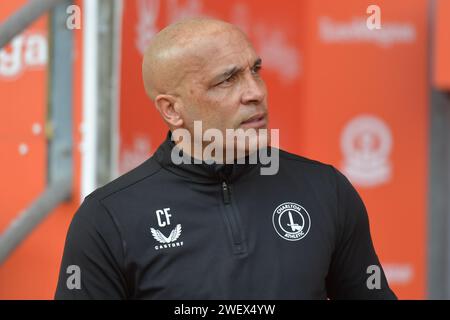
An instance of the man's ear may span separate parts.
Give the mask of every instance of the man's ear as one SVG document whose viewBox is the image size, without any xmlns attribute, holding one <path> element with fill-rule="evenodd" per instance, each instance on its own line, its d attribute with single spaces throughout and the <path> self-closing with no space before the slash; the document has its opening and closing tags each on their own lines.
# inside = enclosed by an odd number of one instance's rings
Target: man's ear
<svg viewBox="0 0 450 320">
<path fill-rule="evenodd" d="M 165 121 L 170 125 L 176 128 L 183 125 L 183 120 L 178 108 L 177 107 L 177 101 L 174 96 L 170 95 L 161 94 L 156 97 L 154 101 L 156 107 Z"/>
</svg>

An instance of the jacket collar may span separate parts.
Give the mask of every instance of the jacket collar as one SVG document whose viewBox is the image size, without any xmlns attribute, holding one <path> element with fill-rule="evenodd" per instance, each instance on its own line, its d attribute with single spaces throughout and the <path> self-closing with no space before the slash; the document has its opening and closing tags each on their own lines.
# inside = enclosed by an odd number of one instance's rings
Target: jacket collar
<svg viewBox="0 0 450 320">
<path fill-rule="evenodd" d="M 245 163 L 243 164 L 234 163 L 230 164 L 208 164 L 202 161 L 202 163 L 194 163 L 194 159 L 189 155 L 185 154 L 180 149 L 180 155 L 185 158 L 182 164 L 175 164 L 172 160 L 171 155 L 173 148 L 178 148 L 172 140 L 170 131 L 169 131 L 165 140 L 155 152 L 155 160 L 164 168 L 179 176 L 198 182 L 215 183 L 222 181 L 233 182 L 243 176 L 251 173 L 255 174 L 259 171 L 258 169 L 261 165 L 259 160 L 255 163 L 250 164 L 247 156 L 245 159 Z"/>
</svg>

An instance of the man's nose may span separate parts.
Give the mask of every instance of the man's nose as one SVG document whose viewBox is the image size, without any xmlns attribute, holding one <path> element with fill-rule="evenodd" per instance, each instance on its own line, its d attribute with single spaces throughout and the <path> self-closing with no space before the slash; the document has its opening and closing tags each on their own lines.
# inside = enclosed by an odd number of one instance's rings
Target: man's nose
<svg viewBox="0 0 450 320">
<path fill-rule="evenodd" d="M 245 83 L 242 96 L 242 104 L 257 104 L 261 103 L 264 99 L 266 95 L 266 91 L 264 82 L 259 75 L 248 74 L 245 79 Z"/>
</svg>

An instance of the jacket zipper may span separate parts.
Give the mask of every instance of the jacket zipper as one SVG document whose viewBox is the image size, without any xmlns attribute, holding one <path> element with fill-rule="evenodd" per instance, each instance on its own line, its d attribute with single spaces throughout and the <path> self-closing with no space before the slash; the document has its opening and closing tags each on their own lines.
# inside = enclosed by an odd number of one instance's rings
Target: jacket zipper
<svg viewBox="0 0 450 320">
<path fill-rule="evenodd" d="M 226 180 L 222 180 L 222 187 L 223 201 L 225 209 L 225 215 L 228 223 L 231 230 L 233 243 L 233 252 L 236 254 L 241 254 L 246 251 L 241 231 L 240 231 L 238 223 L 236 210 L 232 204 L 231 187 Z"/>
<path fill-rule="evenodd" d="M 228 205 L 229 203 L 230 205 L 230 193 L 228 185 L 226 181 L 223 181 L 222 184 L 223 198 L 224 204 Z"/>
</svg>

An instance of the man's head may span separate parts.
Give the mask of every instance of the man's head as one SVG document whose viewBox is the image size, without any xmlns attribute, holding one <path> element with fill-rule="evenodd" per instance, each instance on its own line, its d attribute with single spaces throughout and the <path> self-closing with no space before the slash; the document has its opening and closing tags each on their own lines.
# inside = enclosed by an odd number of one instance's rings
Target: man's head
<svg viewBox="0 0 450 320">
<path fill-rule="evenodd" d="M 235 26 L 222 21 L 206 18 L 198 18 L 183 21 L 169 26 L 157 34 L 152 40 L 144 55 L 143 70 L 144 83 L 147 92 L 170 129 L 185 128 L 193 135 L 194 121 L 201 120 L 204 131 L 210 128 L 218 129 L 225 135 L 225 129 L 265 128 L 267 124 L 267 94 L 265 84 L 260 76 L 261 60 L 245 34 Z"/>
</svg>

